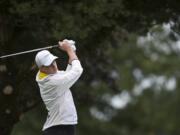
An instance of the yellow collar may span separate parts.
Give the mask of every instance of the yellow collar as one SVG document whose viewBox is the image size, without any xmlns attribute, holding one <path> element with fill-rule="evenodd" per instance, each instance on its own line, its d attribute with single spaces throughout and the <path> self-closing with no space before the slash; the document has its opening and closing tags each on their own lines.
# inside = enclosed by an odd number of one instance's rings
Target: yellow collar
<svg viewBox="0 0 180 135">
<path fill-rule="evenodd" d="M 45 73 L 44 73 L 40 71 L 39 72 L 38 76 L 39 80 L 43 79 L 49 75 Z"/>
</svg>

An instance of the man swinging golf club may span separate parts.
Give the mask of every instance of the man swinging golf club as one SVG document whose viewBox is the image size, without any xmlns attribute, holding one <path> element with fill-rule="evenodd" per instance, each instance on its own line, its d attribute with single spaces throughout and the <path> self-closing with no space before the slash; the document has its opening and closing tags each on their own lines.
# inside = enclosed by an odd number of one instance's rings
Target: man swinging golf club
<svg viewBox="0 0 180 135">
<path fill-rule="evenodd" d="M 75 126 L 77 123 L 77 115 L 76 110 L 70 88 L 78 79 L 82 73 L 83 69 L 74 50 L 68 41 L 69 40 L 63 40 L 61 43 L 59 40 L 59 48 L 67 53 L 69 57 L 68 65 L 65 71 L 59 70 L 58 70 L 56 62 L 57 57 L 50 53 L 49 51 L 45 50 L 38 52 L 35 58 L 36 63 L 39 69 L 39 71 L 36 76 L 36 80 L 38 84 L 40 89 L 40 93 L 43 101 L 46 106 L 47 111 L 48 109 L 48 114 L 47 119 L 43 127 L 43 135 L 75 135 Z"/>
</svg>

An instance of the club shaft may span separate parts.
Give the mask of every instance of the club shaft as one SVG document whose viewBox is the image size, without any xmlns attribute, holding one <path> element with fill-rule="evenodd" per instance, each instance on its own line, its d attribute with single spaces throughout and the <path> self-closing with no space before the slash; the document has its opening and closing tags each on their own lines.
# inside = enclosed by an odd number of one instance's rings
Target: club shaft
<svg viewBox="0 0 180 135">
<path fill-rule="evenodd" d="M 11 54 L 2 56 L 0 56 L 0 59 L 14 56 L 25 54 L 33 52 L 42 51 L 40 50 L 55 48 L 53 47 L 57 47 L 60 45 L 55 45 L 51 46 L 40 48 L 35 49 L 21 52 Z"/>
</svg>

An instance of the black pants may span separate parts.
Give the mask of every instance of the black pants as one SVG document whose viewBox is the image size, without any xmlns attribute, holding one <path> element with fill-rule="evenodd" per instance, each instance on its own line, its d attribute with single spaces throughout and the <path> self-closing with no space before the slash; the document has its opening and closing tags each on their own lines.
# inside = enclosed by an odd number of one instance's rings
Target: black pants
<svg viewBox="0 0 180 135">
<path fill-rule="evenodd" d="M 44 131 L 43 130 L 43 135 L 75 135 L 75 125 L 57 125 L 59 126 L 54 126 L 49 128 Z"/>
</svg>

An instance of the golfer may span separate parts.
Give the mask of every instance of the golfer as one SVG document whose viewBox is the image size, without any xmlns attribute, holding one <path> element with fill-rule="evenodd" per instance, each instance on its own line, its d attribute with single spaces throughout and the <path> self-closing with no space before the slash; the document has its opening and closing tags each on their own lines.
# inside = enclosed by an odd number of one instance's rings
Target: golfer
<svg viewBox="0 0 180 135">
<path fill-rule="evenodd" d="M 41 97 L 45 105 L 48 112 L 48 115 L 45 123 L 42 130 L 43 130 L 43 135 L 75 135 L 75 127 L 77 123 L 77 114 L 72 95 L 70 89 L 72 85 L 76 82 L 81 75 L 83 71 L 83 69 L 79 60 L 75 52 L 66 40 L 63 40 L 61 43 L 59 40 L 59 48 L 67 53 L 69 57 L 69 59 L 67 67 L 65 71 L 61 70 L 58 69 L 56 62 L 57 57 L 50 53 L 49 51 L 45 50 L 38 52 L 35 58 L 36 63 L 39 69 L 39 71 L 36 76 L 36 80 L 39 86 L 40 90 Z"/>
</svg>

